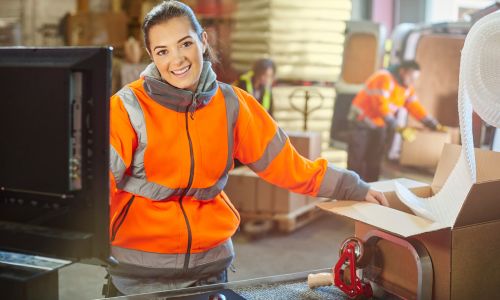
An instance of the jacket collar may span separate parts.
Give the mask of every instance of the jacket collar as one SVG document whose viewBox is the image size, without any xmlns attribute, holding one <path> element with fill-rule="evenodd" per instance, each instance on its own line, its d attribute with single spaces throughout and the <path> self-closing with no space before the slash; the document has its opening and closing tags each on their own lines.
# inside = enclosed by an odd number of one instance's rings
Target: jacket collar
<svg viewBox="0 0 500 300">
<path fill-rule="evenodd" d="M 146 92 L 154 101 L 167 108 L 180 112 L 185 112 L 188 106 L 192 105 L 189 109 L 192 115 L 196 109 L 200 109 L 207 105 L 215 94 L 218 88 L 215 72 L 212 70 L 210 62 L 204 60 L 197 91 L 195 92 L 177 88 L 171 85 L 162 79 L 158 70 L 154 63 L 149 64 L 141 74 L 144 79 L 143 85 Z"/>
<path fill-rule="evenodd" d="M 399 85 L 405 88 L 407 88 L 407 86 L 405 86 L 401 77 L 399 73 L 399 64 L 395 64 L 397 65 L 392 65 L 387 68 L 387 69 L 389 72 L 394 78 Z"/>
</svg>

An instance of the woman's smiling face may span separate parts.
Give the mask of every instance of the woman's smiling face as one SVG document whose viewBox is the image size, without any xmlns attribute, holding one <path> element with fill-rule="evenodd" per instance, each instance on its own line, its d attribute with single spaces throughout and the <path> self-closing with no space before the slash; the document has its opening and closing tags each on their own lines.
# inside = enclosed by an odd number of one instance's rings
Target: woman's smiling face
<svg viewBox="0 0 500 300">
<path fill-rule="evenodd" d="M 150 55 L 164 80 L 175 87 L 192 91 L 196 91 L 203 65 L 203 55 L 207 46 L 207 36 L 206 32 L 202 32 L 201 41 L 192 27 L 187 17 L 182 16 L 173 18 L 167 21 L 155 25 L 150 28 L 149 33 Z"/>
</svg>

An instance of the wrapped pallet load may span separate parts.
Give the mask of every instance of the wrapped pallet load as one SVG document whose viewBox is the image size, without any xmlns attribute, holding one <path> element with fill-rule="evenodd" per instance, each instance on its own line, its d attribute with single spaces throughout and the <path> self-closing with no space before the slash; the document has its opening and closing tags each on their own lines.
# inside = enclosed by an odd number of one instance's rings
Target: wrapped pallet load
<svg viewBox="0 0 500 300">
<path fill-rule="evenodd" d="M 235 16 L 235 26 L 232 33 L 231 58 L 235 69 L 241 72 L 250 69 L 253 62 L 261 57 L 268 57 L 276 62 L 278 72 L 277 77 L 282 80 L 319 81 L 335 81 L 340 73 L 345 26 L 345 21 L 349 20 L 351 15 L 351 1 L 345 0 L 330 1 L 326 0 L 295 1 L 281 0 L 239 0 Z"/>
<path fill-rule="evenodd" d="M 309 131 L 320 132 L 324 141 L 323 150 L 328 148 L 328 136 L 332 118 L 335 93 L 332 87 L 339 77 L 341 66 L 346 23 L 351 17 L 351 0 L 322 0 L 300 1 L 276 0 L 238 0 L 234 19 L 234 26 L 231 36 L 231 58 L 234 68 L 241 73 L 248 71 L 256 60 L 262 58 L 270 58 L 275 62 L 277 71 L 276 76 L 279 82 L 287 82 L 287 85 L 279 85 L 273 88 L 273 117 L 284 129 L 292 131 Z"/>
</svg>

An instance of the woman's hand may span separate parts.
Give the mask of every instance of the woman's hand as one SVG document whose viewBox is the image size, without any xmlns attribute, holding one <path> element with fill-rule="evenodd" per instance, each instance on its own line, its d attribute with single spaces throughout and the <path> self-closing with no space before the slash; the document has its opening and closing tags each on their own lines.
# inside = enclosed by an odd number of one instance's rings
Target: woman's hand
<svg viewBox="0 0 500 300">
<path fill-rule="evenodd" d="M 370 189 L 365 197 L 365 201 L 373 203 L 378 204 L 385 206 L 389 206 L 389 204 L 386 198 L 382 192 L 377 191 Z"/>
</svg>

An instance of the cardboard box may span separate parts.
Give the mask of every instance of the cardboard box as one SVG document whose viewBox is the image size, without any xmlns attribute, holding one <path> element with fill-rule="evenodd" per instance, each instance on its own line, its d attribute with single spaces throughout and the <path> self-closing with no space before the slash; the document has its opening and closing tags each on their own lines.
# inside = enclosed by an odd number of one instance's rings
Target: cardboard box
<svg viewBox="0 0 500 300">
<path fill-rule="evenodd" d="M 433 286 L 432 291 L 434 299 L 496 299 L 500 293 L 500 167 L 500 153 L 476 149 L 477 181 L 470 190 L 457 218 L 451 227 L 419 217 L 399 209 L 402 205 L 391 188 L 390 182 L 381 183 L 386 187 L 384 193 L 391 203 L 391 208 L 364 202 L 346 201 L 337 201 L 321 203 L 317 206 L 334 214 L 345 216 L 356 221 L 356 235 L 363 240 L 369 231 L 376 229 L 394 236 L 423 245 L 430 255 L 433 271 Z M 406 248 L 382 241 L 377 244 L 381 272 L 376 280 L 380 284 L 387 290 L 397 293 L 406 298 L 414 299 L 417 288 L 417 270 L 415 260 Z M 447 145 L 444 149 L 431 186 L 420 185 L 410 188 L 414 193 L 422 197 L 428 197 L 438 192 L 445 182 L 460 154 L 460 145 Z M 401 181 L 403 185 L 411 187 L 408 182 Z"/>
<path fill-rule="evenodd" d="M 293 131 L 287 131 L 287 135 L 288 135 L 291 143 L 298 152 L 300 154 L 308 159 L 313 160 L 321 156 L 321 132 L 315 132 L 309 131 L 305 132 Z"/>
<path fill-rule="evenodd" d="M 308 196 L 294 193 L 282 188 L 277 187 L 267 182 L 260 178 L 252 171 L 246 167 L 241 167 L 230 171 L 228 182 L 224 190 L 235 207 L 240 211 L 244 213 L 278 214 L 283 213 L 289 213 L 307 204 Z"/>
<path fill-rule="evenodd" d="M 283 213 L 287 214 L 294 211 L 307 204 L 307 196 L 305 195 L 294 193 L 287 190 L 281 188 L 275 187 L 274 202 L 275 206 L 273 212 L 278 213 Z"/>
<path fill-rule="evenodd" d="M 67 36 L 68 45 L 73 46 L 104 45 L 110 45 L 114 47 L 122 47 L 128 37 L 127 28 L 127 16 L 122 12 L 79 12 L 68 17 L 66 34 Z"/>
<path fill-rule="evenodd" d="M 257 209 L 257 186 L 259 178 L 254 172 L 249 169 L 245 167 L 241 167 L 230 171 L 228 181 L 224 189 L 224 191 L 227 195 L 235 207 L 237 209 L 242 212 L 255 212 Z"/>
<path fill-rule="evenodd" d="M 277 187 L 259 178 L 257 184 L 256 199 L 257 211 L 263 213 L 273 213 L 276 205 L 274 200 L 275 198 L 275 191 Z"/>
<path fill-rule="evenodd" d="M 257 186 L 257 200 L 257 212 L 262 213 L 270 213 L 274 214 L 279 213 L 289 213 L 307 204 L 307 196 L 291 192 L 285 189 L 277 187 L 259 178 Z"/>
<path fill-rule="evenodd" d="M 444 145 L 448 143 L 458 143 L 458 139 L 459 133 L 457 128 L 449 128 L 449 132 L 440 132 L 417 129 L 415 140 L 411 142 L 405 140 L 402 145 L 399 163 L 404 166 L 411 166 L 423 168 L 435 169 L 437 165 L 443 149 Z"/>
<path fill-rule="evenodd" d="M 287 190 L 275 186 L 258 177 L 255 173 L 246 167 L 241 167 L 230 171 L 228 183 L 224 190 L 229 197 L 236 208 L 242 212 L 247 213 L 276 214 L 286 214 L 294 211 L 312 202 L 307 196 L 291 192 Z M 298 132 L 292 131 L 287 133 L 293 146 L 303 156 L 309 159 L 313 160 L 321 156 L 321 133 L 317 132 Z"/>
</svg>

